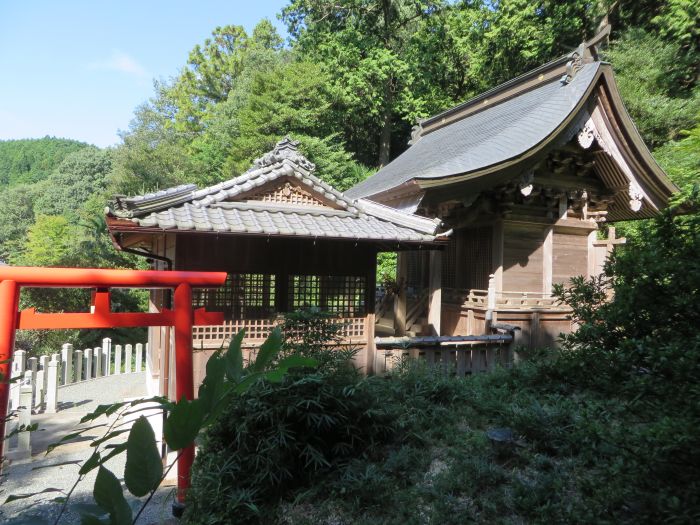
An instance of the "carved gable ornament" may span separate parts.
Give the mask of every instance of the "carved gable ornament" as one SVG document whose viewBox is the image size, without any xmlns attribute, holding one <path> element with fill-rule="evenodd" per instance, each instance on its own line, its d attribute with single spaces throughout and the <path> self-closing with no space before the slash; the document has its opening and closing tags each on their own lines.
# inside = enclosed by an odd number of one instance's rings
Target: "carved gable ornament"
<svg viewBox="0 0 700 525">
<path fill-rule="evenodd" d="M 280 181 L 274 186 L 261 189 L 261 191 L 249 196 L 247 200 L 259 201 L 271 203 L 276 203 L 329 208 L 327 204 L 318 198 L 311 192 L 288 179 Z"/>
<path fill-rule="evenodd" d="M 634 175 L 632 170 L 625 159 L 607 127 L 606 122 L 599 107 L 595 108 L 577 136 L 578 143 L 584 149 L 589 149 L 595 141 L 602 150 L 610 157 L 614 160 L 619 169 L 626 179 L 627 183 L 627 191 L 629 198 L 629 207 L 634 212 L 639 212 L 641 209 L 645 200 L 650 200 Z"/>
</svg>

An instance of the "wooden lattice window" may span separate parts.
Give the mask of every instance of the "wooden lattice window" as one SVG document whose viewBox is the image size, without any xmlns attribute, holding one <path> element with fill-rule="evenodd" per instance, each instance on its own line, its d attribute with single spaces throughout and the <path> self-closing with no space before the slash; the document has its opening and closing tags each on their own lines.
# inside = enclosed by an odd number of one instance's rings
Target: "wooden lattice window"
<svg viewBox="0 0 700 525">
<path fill-rule="evenodd" d="M 307 307 L 316 307 L 342 317 L 364 317 L 366 313 L 365 297 L 366 291 L 366 278 L 358 276 L 325 276 L 303 275 L 290 275 L 288 288 L 289 298 L 288 306 L 291 311 Z"/>
<path fill-rule="evenodd" d="M 223 312 L 227 320 L 248 319 L 261 319 L 271 317 L 275 312 L 275 275 L 269 274 L 229 274 L 223 287 L 207 289 L 193 289 L 193 307 L 205 307 L 210 310 Z"/>
<path fill-rule="evenodd" d="M 429 252 L 421 251 L 407 251 L 401 255 L 406 258 L 406 284 L 409 289 L 414 290 L 421 290 L 427 286 L 427 266 L 429 263 L 427 256 Z"/>
</svg>

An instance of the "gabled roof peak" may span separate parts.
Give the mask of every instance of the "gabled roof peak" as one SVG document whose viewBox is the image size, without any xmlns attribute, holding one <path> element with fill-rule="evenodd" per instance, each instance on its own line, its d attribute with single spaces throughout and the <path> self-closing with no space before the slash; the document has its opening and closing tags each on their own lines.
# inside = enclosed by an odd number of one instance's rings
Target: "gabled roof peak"
<svg viewBox="0 0 700 525">
<path fill-rule="evenodd" d="M 267 167 L 288 160 L 309 171 L 315 170 L 315 165 L 312 163 L 298 151 L 299 141 L 292 140 L 289 136 L 285 136 L 285 138 L 278 142 L 272 150 L 254 161 L 253 166 L 251 170 Z"/>
</svg>

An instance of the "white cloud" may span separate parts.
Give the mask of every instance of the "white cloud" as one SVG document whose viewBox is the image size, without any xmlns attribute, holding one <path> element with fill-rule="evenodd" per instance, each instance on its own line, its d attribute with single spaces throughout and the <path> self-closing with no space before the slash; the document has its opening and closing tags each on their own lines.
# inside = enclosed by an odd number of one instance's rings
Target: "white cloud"
<svg viewBox="0 0 700 525">
<path fill-rule="evenodd" d="M 108 59 L 94 62 L 88 65 L 91 69 L 100 70 L 115 71 L 141 78 L 147 77 L 148 73 L 144 67 L 133 58 L 127 54 L 118 50 L 114 50 Z"/>
</svg>

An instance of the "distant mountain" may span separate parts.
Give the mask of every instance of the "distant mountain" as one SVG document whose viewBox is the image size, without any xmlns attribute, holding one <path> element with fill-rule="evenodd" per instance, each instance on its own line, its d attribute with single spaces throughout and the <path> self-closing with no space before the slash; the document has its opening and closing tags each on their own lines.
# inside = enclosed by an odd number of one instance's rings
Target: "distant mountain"
<svg viewBox="0 0 700 525">
<path fill-rule="evenodd" d="M 91 146 L 86 143 L 68 139 L 54 138 L 49 136 L 39 139 L 27 139 L 0 141 L 0 189 L 24 183 L 34 183 L 45 179 L 69 154 Z"/>
</svg>

